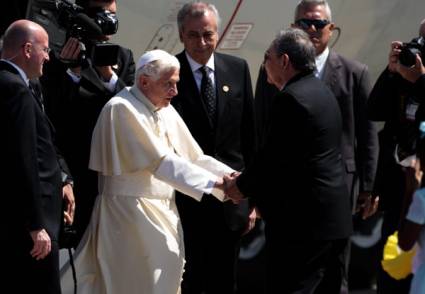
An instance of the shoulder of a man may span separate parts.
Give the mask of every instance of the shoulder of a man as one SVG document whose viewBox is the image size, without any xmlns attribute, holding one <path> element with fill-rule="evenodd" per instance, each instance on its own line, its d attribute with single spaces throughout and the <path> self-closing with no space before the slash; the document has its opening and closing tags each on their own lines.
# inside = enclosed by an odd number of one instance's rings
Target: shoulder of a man
<svg viewBox="0 0 425 294">
<path fill-rule="evenodd" d="M 215 52 L 215 58 L 217 58 L 223 60 L 223 62 L 230 62 L 238 65 L 247 64 L 246 60 L 242 58 L 235 56 L 227 54 Z"/>
<path fill-rule="evenodd" d="M 19 103 L 25 102 L 26 103 L 32 103 L 34 100 L 30 99 L 23 98 L 31 95 L 29 91 L 28 87 L 19 75 L 7 70 L 0 70 L 0 88 L 2 93 L 2 97 L 5 102 L 10 100 L 10 101 L 14 100 L 14 102 Z M 17 98 L 21 97 L 22 99 Z"/>
<path fill-rule="evenodd" d="M 8 70 L 2 69 L 0 69 L 0 85 L 3 86 L 15 86 L 17 85 L 22 86 L 20 85 L 24 86 L 24 82 L 20 76 L 19 75 Z"/>
<path fill-rule="evenodd" d="M 297 102 L 299 104 L 304 106 L 309 105 L 321 104 L 325 102 L 325 101 L 329 102 L 336 101 L 333 94 L 325 84 L 321 80 L 317 78 L 313 75 L 307 75 L 288 85 L 280 92 L 284 95 L 288 95 L 294 98 Z"/>
<path fill-rule="evenodd" d="M 127 56 L 131 55 L 132 56 L 133 54 L 131 50 L 132 49 L 130 49 L 126 47 L 124 47 L 120 45 L 118 45 L 119 47 L 119 51 L 121 55 Z"/>
<path fill-rule="evenodd" d="M 350 71 L 354 71 L 354 72 L 367 70 L 367 65 L 360 62 L 354 59 L 349 58 L 342 55 L 332 50 L 331 49 L 329 57 L 331 62 L 333 62 L 337 61 L 345 68 Z"/>
</svg>

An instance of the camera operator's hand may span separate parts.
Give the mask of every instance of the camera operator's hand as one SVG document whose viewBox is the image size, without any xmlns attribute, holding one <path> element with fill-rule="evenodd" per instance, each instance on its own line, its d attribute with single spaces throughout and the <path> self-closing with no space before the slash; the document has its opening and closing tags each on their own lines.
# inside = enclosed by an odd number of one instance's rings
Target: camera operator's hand
<svg viewBox="0 0 425 294">
<path fill-rule="evenodd" d="M 104 81 L 107 82 L 109 82 L 114 72 L 111 66 L 96 66 L 96 70 Z"/>
<path fill-rule="evenodd" d="M 393 72 L 394 73 L 398 72 L 399 56 L 402 46 L 403 43 L 399 41 L 393 41 L 391 44 L 391 49 L 389 55 L 389 60 L 388 67 L 389 71 Z"/>
<path fill-rule="evenodd" d="M 425 74 L 425 68 L 419 55 L 418 53 L 416 56 L 416 61 L 414 66 L 410 67 L 405 66 L 399 63 L 398 64 L 397 72 L 406 80 L 412 83 L 415 83 L 418 79 L 421 76 Z"/>
<path fill-rule="evenodd" d="M 60 59 L 66 62 L 75 62 L 78 60 L 81 50 L 81 45 L 78 39 L 70 37 L 67 41 L 61 51 L 60 55 Z M 69 68 L 78 76 L 79 76 L 81 72 L 81 67 L 72 67 L 74 68 Z"/>
</svg>

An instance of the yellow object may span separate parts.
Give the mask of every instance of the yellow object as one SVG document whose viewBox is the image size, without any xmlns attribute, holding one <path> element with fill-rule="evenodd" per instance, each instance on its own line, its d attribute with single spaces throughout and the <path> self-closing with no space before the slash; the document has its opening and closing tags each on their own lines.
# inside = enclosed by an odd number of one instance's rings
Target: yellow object
<svg viewBox="0 0 425 294">
<path fill-rule="evenodd" d="M 407 277 L 412 271 L 412 266 L 413 258 L 416 252 L 416 247 L 414 247 L 408 251 L 404 251 L 399 248 L 398 243 L 398 233 L 397 231 L 388 238 L 384 248 L 383 258 L 381 262 L 383 269 L 393 278 L 399 280 Z"/>
</svg>

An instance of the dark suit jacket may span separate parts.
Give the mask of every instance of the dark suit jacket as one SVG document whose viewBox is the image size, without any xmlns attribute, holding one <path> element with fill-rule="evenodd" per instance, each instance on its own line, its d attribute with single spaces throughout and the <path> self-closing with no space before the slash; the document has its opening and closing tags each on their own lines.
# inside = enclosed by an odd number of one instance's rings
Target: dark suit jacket
<svg viewBox="0 0 425 294">
<path fill-rule="evenodd" d="M 89 221 L 92 209 L 97 192 L 97 173 L 88 169 L 92 132 L 101 110 L 109 99 L 127 85 L 132 85 L 134 81 L 134 74 L 135 66 L 132 53 L 129 49 L 120 46 L 117 66 L 112 67 L 119 78 L 114 91 L 110 91 L 103 85 L 102 81 L 94 67 L 85 65 L 82 70 L 80 83 L 75 83 L 66 72 L 68 67 L 52 55 L 51 60 L 45 65 L 45 72 L 41 80 L 44 92 L 46 111 L 57 131 L 57 144 L 69 166 L 74 179 L 74 191 L 78 207 L 74 223 L 80 236 L 84 233 L 85 228 Z"/>
<path fill-rule="evenodd" d="M 360 63 L 346 58 L 332 51 L 331 51 L 324 70 L 323 80 L 329 87 L 337 99 L 340 106 L 341 112 L 343 119 L 343 134 L 342 145 L 346 171 L 353 174 L 352 184 L 348 186 L 353 188 L 352 192 L 365 191 L 372 191 L 373 187 L 377 164 L 378 152 L 378 143 L 376 126 L 372 121 L 368 120 L 367 113 L 367 101 L 371 88 L 369 73 L 366 65 Z M 356 195 L 352 195 L 353 205 L 356 203 Z M 352 186 L 359 185 L 359 187 Z"/>
<path fill-rule="evenodd" d="M 368 101 L 368 110 L 369 118 L 375 121 L 380 121 L 385 122 L 384 126 L 379 135 L 380 145 L 380 149 L 379 162 L 375 187 L 376 193 L 380 195 L 380 209 L 386 211 L 386 218 L 390 222 L 389 229 L 391 234 L 397 228 L 400 210 L 402 206 L 403 201 L 405 178 L 403 168 L 397 164 L 394 156 L 395 146 L 399 143 L 400 149 L 409 150 L 412 154 L 418 133 L 419 122 L 425 120 L 425 91 L 419 87 L 423 82 L 423 78 L 418 80 L 416 85 L 411 83 L 404 79 L 398 74 L 394 74 L 385 69 L 380 75 L 373 88 Z M 415 115 L 409 119 L 406 114 L 406 110 L 411 102 L 418 105 Z"/>
<path fill-rule="evenodd" d="M 0 123 L 4 140 L 0 148 L 3 157 L 2 166 L 5 172 L 0 181 L 3 190 L 2 194 L 3 210 L 0 218 L 5 221 L 6 233 L 2 234 L 12 240 L 30 240 L 29 231 L 45 228 L 52 240 L 57 240 L 62 219 L 62 181 L 61 170 L 52 137 L 53 129 L 36 98 L 31 92 L 15 68 L 5 62 L 0 61 Z"/>
<path fill-rule="evenodd" d="M 373 191 L 374 180 L 377 166 L 378 150 L 377 130 L 373 122 L 368 120 L 367 113 L 367 101 L 371 86 L 367 66 L 358 62 L 348 59 L 332 51 L 331 50 L 325 66 L 322 80 L 331 89 L 339 104 L 342 116 L 343 129 L 342 140 L 342 151 L 345 167 L 347 173 L 346 180 L 350 191 L 353 209 L 357 199 L 358 191 Z M 255 99 L 257 119 L 260 133 L 266 134 L 267 130 L 268 120 L 267 114 L 270 110 L 272 101 L 267 97 L 271 97 L 278 91 L 275 87 L 267 83 L 265 71 L 260 72 L 257 84 Z M 263 136 L 260 137 L 264 140 Z"/>
<path fill-rule="evenodd" d="M 349 237 L 351 230 L 351 217 L 349 199 L 342 162 L 341 149 L 342 127 L 340 111 L 334 96 L 322 82 L 311 74 L 305 75 L 300 74 L 290 80 L 282 91 L 277 95 L 270 113 L 270 129 L 264 144 L 255 158 L 253 164 L 249 165 L 237 180 L 237 184 L 242 193 L 253 198 L 258 206 L 266 223 L 266 231 L 267 245 L 274 249 L 270 256 L 281 256 L 288 252 L 281 252 L 279 248 L 280 240 L 331 240 Z"/>
<path fill-rule="evenodd" d="M 177 86 L 179 92 L 177 96 L 173 98 L 172 103 L 187 125 L 191 133 L 204 152 L 223 162 L 236 170 L 242 170 L 248 162 L 250 162 L 256 149 L 256 138 L 251 80 L 248 66 L 245 60 L 224 54 L 214 53 L 215 63 L 216 93 L 218 108 L 216 128 L 211 125 L 189 64 L 184 52 L 177 55 L 181 65 L 180 74 L 180 81 Z M 247 223 L 247 216 L 248 210 L 246 205 L 241 205 L 239 212 L 232 209 L 226 214 L 229 222 L 229 226 L 235 230 L 241 230 Z M 179 207 L 180 214 L 192 213 L 189 208 L 183 210 Z M 235 214 L 240 213 L 240 217 L 234 218 Z"/>
</svg>

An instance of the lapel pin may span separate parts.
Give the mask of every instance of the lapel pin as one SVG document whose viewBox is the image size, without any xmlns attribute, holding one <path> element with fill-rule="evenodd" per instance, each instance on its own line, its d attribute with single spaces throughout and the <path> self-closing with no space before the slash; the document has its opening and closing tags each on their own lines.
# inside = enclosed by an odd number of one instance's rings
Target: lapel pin
<svg viewBox="0 0 425 294">
<path fill-rule="evenodd" d="M 116 70 L 118 69 L 118 64 L 114 64 L 116 65 L 112 65 L 112 68 Z"/>
<path fill-rule="evenodd" d="M 227 93 L 230 89 L 229 86 L 225 85 L 222 87 L 222 90 Z"/>
</svg>

